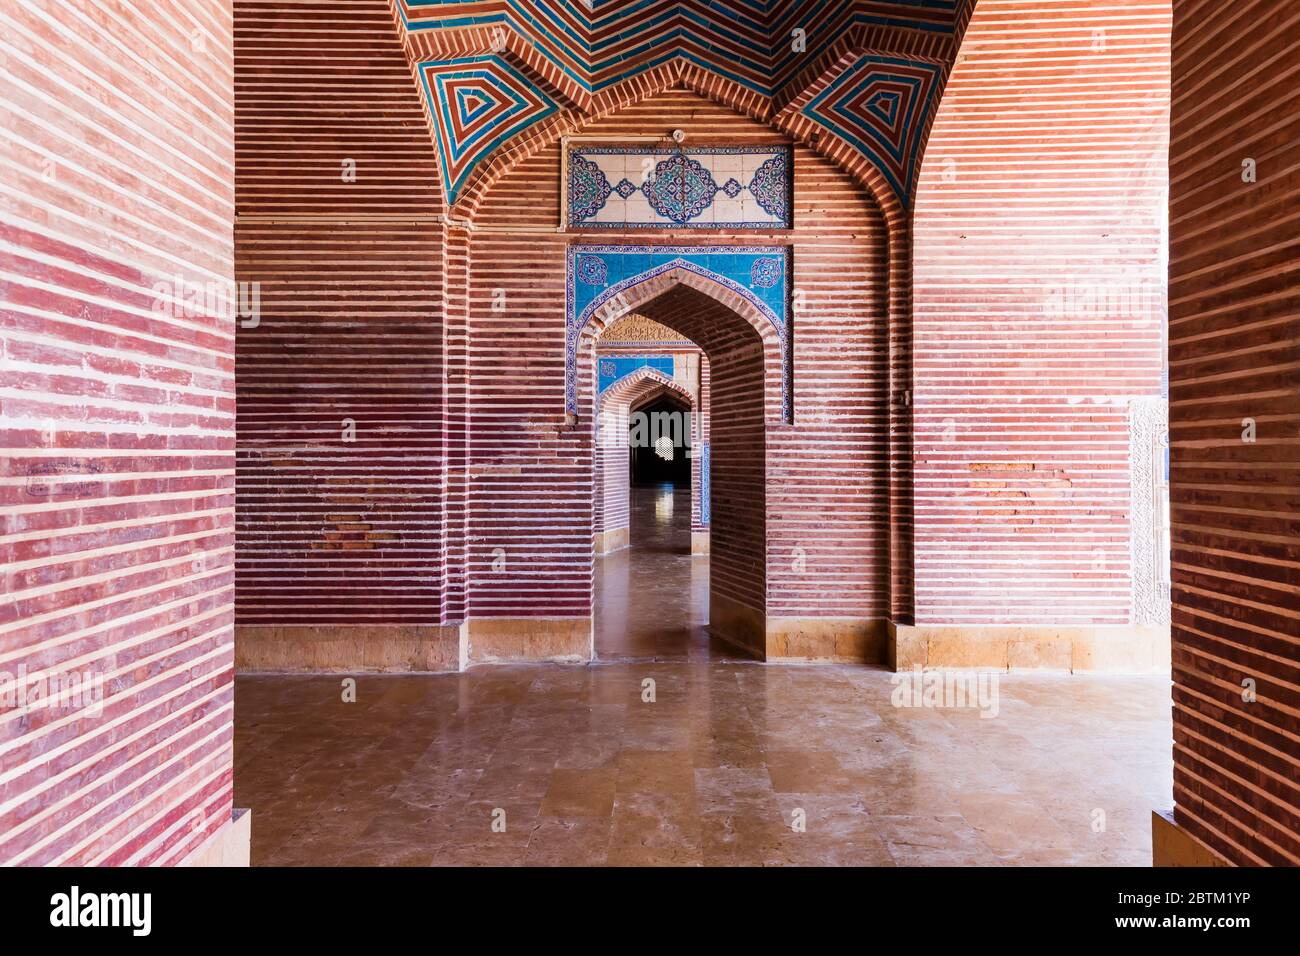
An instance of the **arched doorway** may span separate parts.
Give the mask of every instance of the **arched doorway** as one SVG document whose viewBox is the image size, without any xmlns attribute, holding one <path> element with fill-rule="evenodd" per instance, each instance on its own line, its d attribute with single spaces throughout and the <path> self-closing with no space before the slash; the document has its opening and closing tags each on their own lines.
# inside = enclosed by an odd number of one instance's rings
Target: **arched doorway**
<svg viewBox="0 0 1300 956">
<path fill-rule="evenodd" d="M 603 375 L 597 401 L 596 445 L 593 457 L 594 469 L 593 543 L 596 555 L 608 554 L 629 546 L 631 502 L 637 459 L 641 457 L 642 482 L 652 481 L 651 469 L 660 472 L 658 479 L 672 482 L 675 476 L 684 477 L 680 498 L 688 503 L 690 518 L 688 530 L 692 536 L 707 535 L 700 503 L 701 477 L 694 464 L 701 441 L 701 391 L 698 382 L 682 383 L 659 368 L 643 365 L 605 386 Z M 655 443 L 663 447 L 665 437 L 673 447 L 671 453 L 656 454 Z M 653 455 L 663 466 L 659 467 L 645 455 Z M 694 549 L 694 541 L 688 542 L 687 551 Z"/>
<path fill-rule="evenodd" d="M 464 603 L 471 660 L 582 660 L 589 647 L 595 567 L 592 547 L 595 354 L 573 323 L 594 297 L 613 290 L 600 317 L 607 326 L 640 301 L 623 284 L 674 259 L 716 255 L 713 297 L 738 310 L 753 311 L 740 291 L 781 300 L 788 331 L 783 352 L 774 326 L 758 333 L 773 340 L 764 387 L 774 389 L 761 440 L 766 483 L 761 483 L 762 552 L 750 576 L 760 597 L 739 607 L 714 590 L 714 625 L 724 605 L 754 638 L 762 624 L 764 659 L 883 661 L 891 596 L 889 552 L 894 504 L 908 498 L 893 420 L 906 406 L 891 329 L 891 220 L 858 180 L 812 149 L 795 145 L 792 151 L 794 226 L 789 230 L 716 231 L 565 228 L 565 142 L 543 144 L 544 159 L 514 164 L 465 212 L 478 224 L 466 237 L 468 262 L 464 333 L 471 348 L 447 374 L 456 385 L 454 416 L 467 404 L 474 434 L 493 437 L 469 441 L 448 478 L 448 501 L 465 492 L 475 505 L 467 521 L 447 525 L 447 554 L 464 547 L 467 575 L 446 593 L 451 614 Z M 666 85 L 631 112 L 620 110 L 583 128 L 582 134 L 623 144 L 650 110 L 663 129 L 682 128 L 701 145 L 728 129 L 727 138 L 772 145 L 772 129 L 694 91 Z M 723 548 L 720 516 L 722 436 L 710 444 L 715 483 L 712 545 Z M 677 264 L 685 285 L 707 278 Z M 623 269 L 616 255 L 643 260 Z"/>
<path fill-rule="evenodd" d="M 691 406 L 666 391 L 648 397 L 631 409 L 630 434 L 630 484 L 633 490 L 658 487 L 690 490 L 692 485 Z"/>
<path fill-rule="evenodd" d="M 708 635 L 761 658 L 766 652 L 767 508 L 767 423 L 780 422 L 783 414 L 782 330 L 743 294 L 700 270 L 672 267 L 623 283 L 622 290 L 590 313 L 577 330 L 577 390 L 581 407 L 596 409 L 594 345 L 604 327 L 633 310 L 700 346 L 710 367 L 709 407 L 699 420 L 703 423 L 696 458 L 703 479 L 700 506 L 708 514 L 710 533 Z"/>
</svg>

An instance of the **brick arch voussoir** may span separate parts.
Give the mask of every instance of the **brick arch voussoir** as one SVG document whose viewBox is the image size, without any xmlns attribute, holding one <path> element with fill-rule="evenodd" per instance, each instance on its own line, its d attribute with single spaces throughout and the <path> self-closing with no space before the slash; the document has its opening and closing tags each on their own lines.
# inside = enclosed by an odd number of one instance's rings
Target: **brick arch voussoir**
<svg viewBox="0 0 1300 956">
<path fill-rule="evenodd" d="M 685 387 L 658 369 L 643 367 L 632 372 L 615 382 L 604 392 L 600 395 L 600 406 L 602 410 L 608 408 L 630 408 L 652 398 L 661 393 L 672 393 L 694 411 L 696 403 L 695 397 Z"/>
<path fill-rule="evenodd" d="M 632 411 L 664 398 L 670 398 L 678 400 L 686 406 L 688 412 L 696 411 L 694 397 L 684 390 L 667 385 L 662 385 L 639 394 L 629 403 L 629 407 Z"/>
<path fill-rule="evenodd" d="M 641 307 L 680 286 L 694 289 L 738 316 L 757 337 L 752 346 L 762 365 L 768 415 L 775 423 L 780 414 L 784 359 L 778 334 L 768 317 L 748 299 L 710 278 L 682 268 L 675 268 L 641 281 L 595 310 L 579 332 L 576 353 L 578 364 L 580 407 L 600 409 L 594 379 L 585 377 L 593 373 L 596 342 L 608 327 L 626 315 L 641 312 Z M 711 362 L 714 358 L 697 336 L 662 317 L 654 319 L 696 344 Z"/>
<path fill-rule="evenodd" d="M 636 283 L 610 299 L 594 311 L 582 333 L 584 339 L 590 334 L 597 335 L 614 322 L 628 314 L 641 312 L 644 306 L 680 286 L 691 288 L 726 308 L 744 320 L 761 340 L 765 351 L 775 350 L 779 359 L 779 334 L 767 316 L 749 299 L 708 276 L 683 268 L 674 268 Z M 695 337 L 682 328 L 669 325 L 674 331 L 693 341 Z M 695 342 L 706 352 L 705 343 Z"/>
</svg>

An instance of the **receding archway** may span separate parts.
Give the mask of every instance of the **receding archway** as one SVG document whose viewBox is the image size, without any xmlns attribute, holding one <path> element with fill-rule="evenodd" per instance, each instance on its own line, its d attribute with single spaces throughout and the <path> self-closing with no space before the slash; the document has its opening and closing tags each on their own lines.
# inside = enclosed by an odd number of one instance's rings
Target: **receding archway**
<svg viewBox="0 0 1300 956">
<path fill-rule="evenodd" d="M 709 406 L 703 416 L 696 466 L 707 476 L 707 505 L 710 518 L 709 633 L 762 658 L 766 655 L 767 481 L 766 430 L 769 422 L 780 422 L 782 415 L 782 355 L 780 330 L 744 296 L 697 271 L 670 269 L 627 286 L 618 297 L 594 311 L 579 332 L 576 388 L 580 407 L 594 408 L 596 384 L 594 356 L 596 339 L 606 326 L 632 310 L 700 345 L 711 368 Z"/>
<path fill-rule="evenodd" d="M 593 544 L 597 555 L 610 553 L 628 545 L 630 530 L 631 450 L 634 455 L 637 449 L 629 436 L 634 411 L 664 396 L 672 396 L 683 409 L 688 431 L 682 436 L 687 453 L 693 458 L 700 441 L 699 397 L 682 384 L 659 369 L 643 366 L 627 374 L 599 392 L 596 401 L 596 436 L 594 462 Z M 692 517 L 700 515 L 700 483 L 697 474 L 693 474 L 690 483 Z M 698 520 L 697 516 L 691 530 L 697 530 Z"/>
</svg>

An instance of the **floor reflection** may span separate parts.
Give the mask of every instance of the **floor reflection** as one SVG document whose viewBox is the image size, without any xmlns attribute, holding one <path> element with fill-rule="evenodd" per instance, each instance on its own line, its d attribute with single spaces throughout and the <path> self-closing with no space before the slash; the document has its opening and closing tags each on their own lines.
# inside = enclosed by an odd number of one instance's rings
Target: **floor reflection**
<svg viewBox="0 0 1300 956">
<path fill-rule="evenodd" d="M 597 559 L 594 623 L 596 656 L 602 660 L 647 659 L 737 659 L 736 653 L 723 643 L 711 639 L 707 631 L 709 567 L 708 556 L 691 556 L 690 489 L 667 486 L 631 489 L 630 547 Z"/>
<path fill-rule="evenodd" d="M 770 666 L 734 660 L 706 634 L 708 560 L 690 556 L 689 492 L 647 488 L 633 494 L 632 547 L 597 561 L 596 666 L 478 666 L 458 675 L 359 675 L 356 703 L 341 702 L 339 677 L 240 676 L 236 689 L 235 806 L 253 808 L 253 863 L 261 865 L 1026 865 L 1147 865 L 1150 860 L 1150 810 L 1170 805 L 1171 755 L 1168 679 L 1002 674 L 996 720 L 975 709 L 899 705 L 895 676 L 882 669 L 847 666 Z"/>
<path fill-rule="evenodd" d="M 479 666 L 457 675 L 359 675 L 356 703 L 341 703 L 338 675 L 239 677 L 236 691 L 235 806 L 252 807 L 254 865 L 451 865 L 576 864 L 773 865 L 1148 865 L 1150 860 L 1150 810 L 1170 805 L 1171 758 L 1168 678 L 1009 674 L 1003 678 L 997 719 L 983 719 L 977 710 L 894 707 L 891 673 L 849 666 L 767 666 L 752 663 L 678 660 L 606 663 L 590 666 Z M 646 680 L 654 680 L 655 700 L 645 700 Z M 791 827 L 797 814 L 807 818 L 804 830 Z M 493 827 L 503 810 L 505 830 Z"/>
</svg>

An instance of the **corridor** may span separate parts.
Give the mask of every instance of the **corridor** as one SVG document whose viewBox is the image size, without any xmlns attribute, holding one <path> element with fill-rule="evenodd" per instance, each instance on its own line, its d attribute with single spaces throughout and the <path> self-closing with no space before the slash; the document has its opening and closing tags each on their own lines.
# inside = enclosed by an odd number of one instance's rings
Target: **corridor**
<svg viewBox="0 0 1300 956">
<path fill-rule="evenodd" d="M 635 659 L 724 659 L 742 657 L 736 650 L 707 634 L 709 557 L 691 555 L 690 489 L 666 486 L 632 488 L 630 515 L 630 547 L 596 558 L 594 620 L 596 660 L 604 661 Z"/>
<path fill-rule="evenodd" d="M 0 37 L 0 120 L 6 135 L 0 294 L 0 867 L 156 868 L 267 865 L 1300 865 L 1300 619 L 1296 616 L 1300 182 L 1300 5 L 1293 0 L 599 0 L 131 0 L 76 15 L 50 0 L 6 0 Z M 1010 898 L 1074 927 L 1058 881 L 1002 873 L 907 889 L 895 872 L 871 892 L 887 912 L 959 899 L 990 913 Z M 158 897 L 171 925 L 208 923 Z"/>
</svg>

